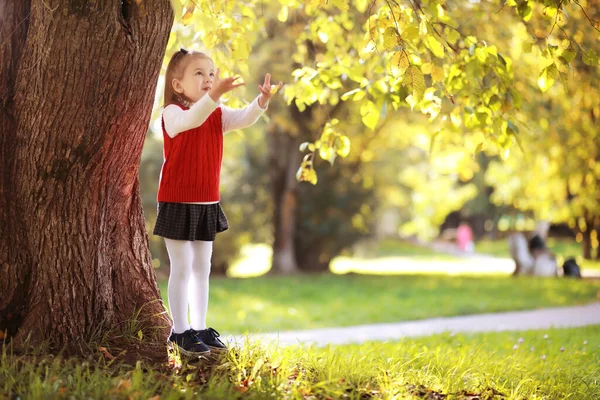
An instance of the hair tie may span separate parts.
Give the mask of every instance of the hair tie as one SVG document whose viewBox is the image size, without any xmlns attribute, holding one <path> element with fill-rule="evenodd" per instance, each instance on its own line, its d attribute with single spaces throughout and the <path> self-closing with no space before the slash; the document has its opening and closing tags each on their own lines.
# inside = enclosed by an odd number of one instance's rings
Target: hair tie
<svg viewBox="0 0 600 400">
<path fill-rule="evenodd" d="M 186 54 L 188 53 L 188 50 L 184 49 L 186 48 L 181 47 L 180 50 L 181 53 L 185 55 Z"/>
</svg>

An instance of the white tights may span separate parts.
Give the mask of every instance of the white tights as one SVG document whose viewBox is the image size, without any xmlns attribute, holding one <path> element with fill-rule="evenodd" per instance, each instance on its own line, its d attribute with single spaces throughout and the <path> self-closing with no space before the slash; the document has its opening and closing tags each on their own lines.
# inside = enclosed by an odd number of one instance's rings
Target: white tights
<svg viewBox="0 0 600 400">
<path fill-rule="evenodd" d="M 174 323 L 173 327 L 174 333 L 181 333 L 191 328 L 198 330 L 206 329 L 206 318 L 209 294 L 209 279 L 213 242 L 201 241 L 191 241 L 175 240 L 164 238 L 170 259 L 170 272 L 168 284 L 168 297 L 170 312 Z M 191 326 L 188 322 L 188 303 L 189 305 Z"/>
</svg>

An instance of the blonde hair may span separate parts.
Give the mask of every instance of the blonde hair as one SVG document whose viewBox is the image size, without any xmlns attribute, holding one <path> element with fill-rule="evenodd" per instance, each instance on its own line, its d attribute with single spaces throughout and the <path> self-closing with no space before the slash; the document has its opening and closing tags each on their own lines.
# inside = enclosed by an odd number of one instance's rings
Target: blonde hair
<svg viewBox="0 0 600 400">
<path fill-rule="evenodd" d="M 192 60 L 197 59 L 207 59 L 214 63 L 212 59 L 205 53 L 193 50 L 189 51 L 182 48 L 174 54 L 169 61 L 165 75 L 164 99 L 163 97 L 164 107 L 165 107 L 171 104 L 178 104 L 185 105 L 185 103 L 191 101 L 182 94 L 177 93 L 173 87 L 172 83 L 173 79 L 179 79 L 183 78 L 185 70 Z"/>
</svg>

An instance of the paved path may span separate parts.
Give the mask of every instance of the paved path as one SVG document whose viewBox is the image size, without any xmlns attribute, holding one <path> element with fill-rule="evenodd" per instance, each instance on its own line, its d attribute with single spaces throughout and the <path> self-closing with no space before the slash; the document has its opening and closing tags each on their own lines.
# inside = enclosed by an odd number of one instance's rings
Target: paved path
<svg viewBox="0 0 600 400">
<path fill-rule="evenodd" d="M 594 303 L 590 305 L 532 310 L 429 319 L 409 322 L 376 324 L 338 328 L 330 328 L 300 331 L 292 331 L 250 335 L 250 340 L 259 340 L 269 343 L 273 342 L 283 346 L 298 344 L 314 344 L 318 346 L 354 343 L 360 343 L 370 340 L 384 341 L 389 340 L 397 340 L 404 337 L 413 337 L 430 335 L 445 332 L 477 332 L 512 331 L 538 329 L 576 327 L 591 325 L 600 325 L 600 303 Z M 238 336 L 229 338 L 238 343 L 244 343 L 245 337 Z"/>
</svg>

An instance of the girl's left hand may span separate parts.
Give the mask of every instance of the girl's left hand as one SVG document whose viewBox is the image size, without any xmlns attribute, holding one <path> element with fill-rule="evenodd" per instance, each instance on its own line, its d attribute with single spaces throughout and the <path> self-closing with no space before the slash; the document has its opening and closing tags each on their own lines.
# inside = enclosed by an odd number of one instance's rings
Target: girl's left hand
<svg viewBox="0 0 600 400">
<path fill-rule="evenodd" d="M 264 85 L 259 85 L 258 87 L 261 93 L 258 101 L 261 108 L 266 108 L 266 106 L 273 94 L 280 90 L 283 86 L 283 82 L 282 84 L 281 80 L 277 86 L 274 85 L 272 87 L 270 81 L 271 76 L 268 72 L 265 77 Z"/>
</svg>

